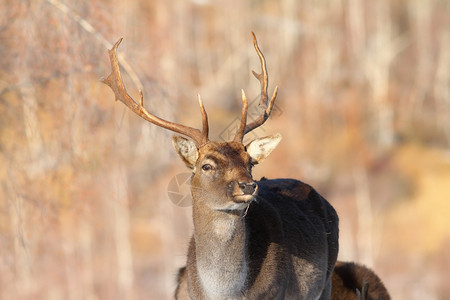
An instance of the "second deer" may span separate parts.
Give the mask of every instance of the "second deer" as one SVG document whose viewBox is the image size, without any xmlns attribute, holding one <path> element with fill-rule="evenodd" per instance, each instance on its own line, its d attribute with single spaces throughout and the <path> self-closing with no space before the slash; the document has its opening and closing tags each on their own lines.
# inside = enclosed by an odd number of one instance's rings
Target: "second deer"
<svg viewBox="0 0 450 300">
<path fill-rule="evenodd" d="M 389 293 L 381 280 L 374 271 L 362 265 L 351 262 L 342 262 L 338 261 L 335 266 L 332 278 L 332 291 L 331 300 L 391 300 Z"/>
<path fill-rule="evenodd" d="M 173 137 L 173 146 L 184 163 L 192 170 L 191 189 L 193 201 L 193 216 L 194 230 L 188 250 L 186 266 L 179 271 L 176 299 L 330 299 L 333 269 L 338 255 L 338 217 L 332 206 L 313 187 L 294 179 L 262 179 L 258 181 L 252 177 L 252 167 L 262 162 L 275 148 L 281 140 L 280 134 L 255 139 L 247 145 L 243 144 L 244 135 L 262 125 L 270 116 L 277 93 L 276 88 L 272 97 L 268 97 L 268 77 L 265 59 L 253 34 L 253 43 L 260 60 L 262 70 L 261 74 L 253 73 L 261 85 L 261 116 L 252 122 L 247 123 L 247 111 L 248 105 L 244 92 L 242 92 L 242 108 L 240 126 L 234 138 L 228 142 L 209 141 L 207 114 L 199 97 L 199 103 L 202 116 L 202 130 L 167 121 L 150 113 L 144 108 L 142 92 L 139 104 L 129 96 L 122 82 L 116 52 L 120 39 L 109 52 L 112 72 L 104 81 L 113 90 L 115 97 L 144 119 L 156 125 L 183 135 Z"/>
</svg>

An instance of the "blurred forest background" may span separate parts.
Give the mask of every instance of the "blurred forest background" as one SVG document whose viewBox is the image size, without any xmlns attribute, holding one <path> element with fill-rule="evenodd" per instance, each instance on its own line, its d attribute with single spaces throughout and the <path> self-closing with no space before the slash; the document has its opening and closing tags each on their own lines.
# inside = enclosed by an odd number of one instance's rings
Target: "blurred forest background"
<svg viewBox="0 0 450 300">
<path fill-rule="evenodd" d="M 107 49 L 120 38 L 125 37 L 119 49 L 123 77 L 130 93 L 137 98 L 139 88 L 143 90 L 147 108 L 160 117 L 199 128 L 201 123 L 196 96 L 200 93 L 210 117 L 211 138 L 225 139 L 241 109 L 240 90 L 245 89 L 248 99 L 257 99 L 260 85 L 250 72 L 261 70 L 252 44 L 251 31 L 255 32 L 268 64 L 271 93 L 277 84 L 279 92 L 274 115 L 255 135 L 259 136 L 280 132 L 284 137 L 282 143 L 265 163 L 255 168 L 255 178 L 293 177 L 311 184 L 335 206 L 340 217 L 340 259 L 357 261 L 372 267 L 382 278 L 394 299 L 450 299 L 450 88 L 450 2 L 446 0 L 422 0 L 244 1 L 180 0 L 158 1 L 136 0 L 66 0 L 0 0 L 0 299 L 172 299 L 177 271 L 184 263 L 192 225 L 189 205 L 177 203 L 169 192 L 183 196 L 188 192 L 188 184 L 168 185 L 188 171 L 172 149 L 169 132 L 147 123 L 127 110 L 99 80 L 110 72 Z"/>
</svg>

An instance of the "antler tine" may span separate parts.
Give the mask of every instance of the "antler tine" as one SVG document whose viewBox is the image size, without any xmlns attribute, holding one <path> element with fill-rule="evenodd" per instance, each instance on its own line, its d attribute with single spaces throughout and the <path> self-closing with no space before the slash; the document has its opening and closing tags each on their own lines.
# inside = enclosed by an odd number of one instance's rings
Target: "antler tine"
<svg viewBox="0 0 450 300">
<path fill-rule="evenodd" d="M 261 87 L 261 97 L 259 105 L 263 107 L 264 111 L 256 120 L 251 123 L 246 125 L 243 135 L 262 125 L 269 117 L 273 107 L 278 91 L 278 87 L 275 87 L 274 92 L 269 102 L 268 93 L 268 76 L 265 58 L 260 49 L 259 48 L 255 34 L 252 31 L 253 41 L 254 47 L 259 57 L 261 65 L 262 72 L 259 74 L 252 70 L 253 75 L 260 81 Z"/>
<path fill-rule="evenodd" d="M 206 140 L 208 140 L 209 130 L 208 119 L 207 114 L 200 96 L 200 94 L 198 94 L 198 100 L 202 116 L 202 131 Z"/>
<path fill-rule="evenodd" d="M 243 102 L 241 114 L 241 120 L 240 127 L 236 134 L 234 138 L 234 141 L 242 143 L 246 126 L 247 116 L 248 104 L 244 90 L 241 90 L 242 102 Z"/>
<path fill-rule="evenodd" d="M 141 90 L 140 93 L 140 100 L 139 104 L 134 101 L 132 97 L 128 94 L 121 78 L 117 56 L 117 49 L 123 38 L 120 38 L 112 48 L 113 49 L 108 50 L 111 66 L 111 73 L 101 81 L 111 88 L 115 95 L 115 99 L 119 100 L 135 113 L 144 119 L 158 126 L 187 136 L 193 140 L 197 147 L 199 147 L 208 141 L 208 127 L 207 114 L 200 99 L 199 101 L 202 115 L 203 131 L 190 127 L 164 120 L 148 112 L 143 105 L 143 95 Z"/>
<path fill-rule="evenodd" d="M 260 60 L 262 72 L 259 74 L 252 70 L 253 75 L 260 81 L 261 87 L 261 96 L 259 105 L 263 106 L 265 108 L 267 107 L 268 81 L 267 68 L 265 58 L 260 49 L 259 48 L 255 34 L 252 32 L 254 46 Z"/>
</svg>

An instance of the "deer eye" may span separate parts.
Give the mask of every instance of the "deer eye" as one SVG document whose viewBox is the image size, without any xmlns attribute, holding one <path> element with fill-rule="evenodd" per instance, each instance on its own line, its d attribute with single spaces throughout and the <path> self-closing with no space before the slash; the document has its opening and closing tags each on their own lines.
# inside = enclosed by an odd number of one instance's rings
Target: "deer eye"
<svg viewBox="0 0 450 300">
<path fill-rule="evenodd" d="M 213 170 L 213 166 L 210 164 L 206 164 L 202 165 L 202 170 L 205 171 L 209 171 Z"/>
</svg>

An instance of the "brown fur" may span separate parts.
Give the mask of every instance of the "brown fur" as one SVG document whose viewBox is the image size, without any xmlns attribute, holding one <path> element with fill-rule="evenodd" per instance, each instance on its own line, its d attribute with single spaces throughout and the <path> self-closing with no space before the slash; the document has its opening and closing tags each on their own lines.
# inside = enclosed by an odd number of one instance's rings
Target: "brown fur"
<svg viewBox="0 0 450 300">
<path fill-rule="evenodd" d="M 251 176 L 251 158 L 242 145 L 234 142 L 226 143 L 210 142 L 200 149 L 192 181 L 194 233 L 190 243 L 186 267 L 180 269 L 176 294 L 176 299 L 219 299 L 220 297 L 230 299 L 317 299 L 329 299 L 331 275 L 338 254 L 338 217 L 331 205 L 310 186 L 294 179 L 262 180 L 258 182 L 258 194 L 255 201 L 251 202 L 244 217 L 244 210 L 225 210 L 230 201 L 227 195 L 229 188 L 238 182 L 248 182 L 253 180 Z M 243 269 L 244 263 L 248 269 L 245 275 L 245 283 L 236 290 L 219 296 L 208 296 L 208 286 L 203 282 L 211 279 L 212 285 L 233 282 Z M 209 162 L 214 161 L 215 165 L 214 174 L 205 174 L 202 170 L 202 164 L 205 160 Z M 202 272 L 208 275 L 202 279 Z"/>
<path fill-rule="evenodd" d="M 389 300 L 391 299 L 387 290 L 379 277 L 370 269 L 364 266 L 350 262 L 337 262 L 332 277 L 332 293 L 331 300 Z M 363 287 L 365 282 L 367 287 Z M 357 295 L 359 291 L 361 295 Z"/>
</svg>

